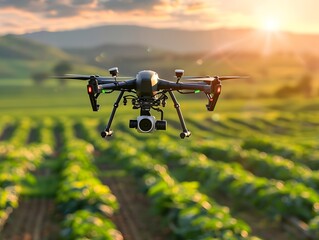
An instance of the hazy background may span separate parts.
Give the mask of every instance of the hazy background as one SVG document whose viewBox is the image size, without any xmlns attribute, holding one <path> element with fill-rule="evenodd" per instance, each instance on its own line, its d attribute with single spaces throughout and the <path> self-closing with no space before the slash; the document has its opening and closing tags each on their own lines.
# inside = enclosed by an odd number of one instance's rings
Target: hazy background
<svg viewBox="0 0 319 240">
<path fill-rule="evenodd" d="M 319 30 L 317 8 L 319 3 L 311 0 L 301 1 L 271 1 L 263 2 L 246 0 L 242 1 L 207 1 L 203 0 L 189 1 L 180 1 L 156 0 L 152 1 L 116 0 L 107 1 L 89 0 L 76 1 L 68 0 L 48 1 L 42 0 L 16 1 L 2 0 L 0 4 L 0 66 L 1 84 L 30 85 L 35 82 L 43 85 L 48 83 L 47 76 L 66 73 L 107 74 L 106 68 L 118 66 L 122 75 L 134 75 L 141 69 L 151 69 L 157 71 L 161 77 L 172 79 L 176 68 L 183 68 L 190 75 L 199 74 L 210 75 L 239 74 L 251 76 L 251 81 L 236 83 L 226 83 L 224 97 L 288 97 L 300 95 L 304 97 L 318 96 L 318 68 Z"/>
<path fill-rule="evenodd" d="M 16 239 L 57 239 L 56 235 L 87 231 L 78 219 L 72 229 L 65 225 L 80 210 L 57 218 L 51 218 L 60 210 L 68 213 L 68 208 L 61 204 L 57 196 L 69 198 L 75 191 L 80 198 L 90 192 L 99 195 L 99 190 L 109 184 L 121 206 L 120 219 L 129 219 L 130 224 L 125 221 L 115 223 L 121 232 L 128 225 L 138 235 L 162 227 L 147 215 L 151 208 L 170 226 L 178 226 L 171 219 L 193 219 L 176 217 L 182 205 L 164 202 L 165 209 L 169 204 L 174 211 L 166 215 L 154 203 L 147 205 L 140 197 L 147 198 L 143 172 L 150 173 L 160 165 L 169 169 L 170 175 L 189 187 L 178 193 L 176 200 L 185 198 L 180 192 L 187 194 L 192 207 L 198 193 L 203 192 L 223 206 L 228 206 L 233 217 L 245 220 L 252 229 L 252 234 L 267 239 L 300 240 L 297 230 L 306 239 L 318 239 L 319 229 L 318 205 L 319 107 L 319 2 L 315 0 L 270 0 L 266 1 L 246 0 L 71 0 L 0 0 L 0 198 L 0 237 L 16 235 Z M 185 69 L 185 75 L 240 75 L 251 76 L 248 80 L 225 81 L 214 113 L 206 111 L 207 98 L 204 94 L 188 95 L 176 94 L 188 128 L 193 133 L 190 138 L 180 139 L 181 128 L 173 103 L 169 100 L 164 110 L 164 118 L 167 122 L 167 131 L 157 131 L 151 134 L 141 134 L 129 127 L 129 120 L 137 117 L 139 112 L 132 109 L 130 101 L 126 107 L 121 103 L 113 122 L 114 135 L 106 141 L 100 137 L 100 132 L 104 130 L 112 109 L 117 93 L 102 95 L 98 98 L 102 109 L 97 113 L 92 111 L 86 91 L 86 81 L 59 81 L 51 76 L 69 73 L 78 74 L 109 75 L 107 69 L 118 66 L 121 76 L 135 76 L 138 71 L 148 68 L 159 73 L 159 77 L 174 81 L 174 69 Z M 203 205 L 198 212 L 203 213 L 203 223 L 195 221 L 196 226 L 214 226 L 225 229 L 227 236 L 235 219 L 227 218 L 221 225 L 202 211 L 207 205 Z M 44 143 L 53 151 L 43 161 L 33 165 L 25 161 L 26 152 L 37 152 Z M 90 179 L 92 168 L 87 164 L 76 167 L 81 173 L 69 167 L 68 159 L 79 165 L 84 158 L 91 163 L 93 155 L 98 168 L 97 175 Z M 87 218 L 94 212 L 87 212 L 82 220 L 90 222 L 92 231 L 99 225 L 101 233 L 107 233 L 105 227 Z M 176 229 L 181 233 L 194 230 L 186 220 L 184 229 Z M 187 183 L 187 181 L 200 181 L 198 190 Z M 85 208 L 95 210 L 89 197 Z M 294 223 L 284 227 L 283 222 L 292 218 Z M 94 144 L 95 152 L 82 145 Z M 78 199 L 66 203 L 76 207 Z M 8 169 L 25 168 L 24 173 Z M 97 184 L 95 177 L 101 179 L 104 184 Z M 11 185 L 22 190 L 11 191 Z M 77 176 L 82 176 L 84 189 Z M 71 177 L 67 183 L 63 182 L 64 177 Z M 142 193 L 136 188 L 144 185 Z M 176 189 L 169 184 L 166 189 Z M 8 190 L 12 195 L 1 193 Z M 268 188 L 261 187 L 264 181 Z M 158 118 L 159 113 L 151 111 Z M 73 143 L 77 148 L 69 148 Z M 243 237 L 249 233 L 245 229 Z M 7 224 L 1 228 L 8 218 Z"/>
</svg>

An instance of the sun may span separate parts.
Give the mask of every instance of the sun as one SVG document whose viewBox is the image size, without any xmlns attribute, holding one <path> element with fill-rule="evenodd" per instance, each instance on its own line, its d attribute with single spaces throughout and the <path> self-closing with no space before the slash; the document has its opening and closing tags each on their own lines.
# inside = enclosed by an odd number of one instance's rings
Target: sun
<svg viewBox="0 0 319 240">
<path fill-rule="evenodd" d="M 263 22 L 263 30 L 267 31 L 268 32 L 276 32 L 280 31 L 280 24 L 279 20 L 273 17 L 267 17 L 269 18 L 265 18 Z"/>
</svg>

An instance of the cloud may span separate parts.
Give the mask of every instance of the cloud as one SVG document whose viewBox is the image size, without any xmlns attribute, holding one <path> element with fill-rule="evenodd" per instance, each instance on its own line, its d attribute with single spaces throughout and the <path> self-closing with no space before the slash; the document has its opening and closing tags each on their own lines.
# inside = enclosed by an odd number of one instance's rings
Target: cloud
<svg viewBox="0 0 319 240">
<path fill-rule="evenodd" d="M 15 0 L 1 0 L 0 3 L 0 7 L 13 7 L 20 8 L 25 9 L 23 8 L 28 8 L 28 7 L 31 3 L 32 1 Z"/>
<path fill-rule="evenodd" d="M 122 11 L 141 10 L 151 10 L 155 7 L 154 6 L 158 5 L 163 1 L 159 0 L 99 0 L 98 2 L 98 6 L 108 10 L 118 11 Z"/>
<path fill-rule="evenodd" d="M 63 30 L 75 28 L 82 28 L 99 25 L 110 24 L 134 24 L 160 28 L 167 27 L 194 29 L 204 29 L 220 27 L 253 27 L 258 28 L 258 24 L 268 17 L 277 18 L 285 30 L 298 31 L 319 32 L 317 11 L 319 4 L 317 0 L 283 0 L 279 2 L 275 0 L 264 1 L 263 4 L 253 0 L 245 0 L 239 1 L 231 0 L 227 1 L 213 0 L 0 0 L 0 34 L 10 32 L 18 32 L 40 30 Z"/>
<path fill-rule="evenodd" d="M 80 10 L 86 6 L 95 2 L 95 0 L 39 0 L 0 0 L 0 7 L 5 8 L 9 7 L 18 9 L 22 10 L 36 14 L 39 14 L 45 17 L 58 17 L 73 16 L 78 14 Z"/>
<path fill-rule="evenodd" d="M 64 2 L 53 2 L 51 3 L 46 5 L 45 8 L 44 16 L 46 17 L 57 18 L 63 17 L 74 16 L 78 14 L 80 9 L 79 7 L 78 7 L 63 3 Z"/>
<path fill-rule="evenodd" d="M 72 5 L 87 5 L 92 4 L 96 2 L 95 0 L 72 0 Z"/>
<path fill-rule="evenodd" d="M 18 9 L 35 13 L 41 14 L 46 17 L 58 17 L 73 16 L 77 14 L 81 11 L 88 10 L 97 11 L 106 10 L 119 11 L 121 12 L 138 10 L 147 11 L 152 10 L 154 6 L 159 5 L 162 0 L 0 0 L 0 7 L 13 7 Z"/>
<path fill-rule="evenodd" d="M 36 14 L 40 14 L 44 17 L 53 18 L 72 16 L 76 15 L 83 11 L 101 12 L 102 11 L 127 12 L 141 12 L 147 15 L 154 15 L 175 13 L 179 11 L 183 11 L 186 13 L 199 11 L 204 9 L 207 4 L 208 0 L 0 0 L 0 8 L 10 7 L 15 8 Z"/>
<path fill-rule="evenodd" d="M 177 28 L 182 27 L 193 28 L 192 24 L 197 24 L 196 28 L 203 26 L 201 22 L 204 18 L 208 21 L 212 21 L 212 17 L 205 18 L 206 12 L 213 13 L 211 0 L 0 0 L 0 33 L 9 32 L 23 32 L 23 27 L 26 32 L 38 30 L 47 30 L 52 31 L 76 28 L 82 28 L 99 25 L 110 24 L 131 24 L 142 25 L 152 27 L 173 27 Z M 5 25 L 4 19 L 9 19 L 12 27 L 10 30 L 7 20 Z M 15 28 L 13 23 L 20 27 Z"/>
</svg>

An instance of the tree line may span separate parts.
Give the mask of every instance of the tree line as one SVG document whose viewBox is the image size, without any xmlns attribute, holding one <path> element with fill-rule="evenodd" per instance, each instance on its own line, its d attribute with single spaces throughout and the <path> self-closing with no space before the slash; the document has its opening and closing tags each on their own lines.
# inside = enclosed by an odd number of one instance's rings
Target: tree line
<svg viewBox="0 0 319 240">
<path fill-rule="evenodd" d="M 39 71 L 35 72 L 31 75 L 31 77 L 33 81 L 36 85 L 43 85 L 46 80 L 50 78 L 51 75 L 58 76 L 60 76 L 70 72 L 71 71 L 73 67 L 71 63 L 68 61 L 64 60 L 55 64 L 52 69 L 52 72 L 43 71 Z M 66 81 L 61 80 L 61 83 L 63 83 Z"/>
</svg>

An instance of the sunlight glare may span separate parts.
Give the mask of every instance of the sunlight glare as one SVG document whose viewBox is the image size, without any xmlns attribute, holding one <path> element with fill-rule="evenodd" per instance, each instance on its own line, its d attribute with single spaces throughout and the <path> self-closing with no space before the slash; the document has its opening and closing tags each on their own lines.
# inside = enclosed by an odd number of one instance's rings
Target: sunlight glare
<svg viewBox="0 0 319 240">
<path fill-rule="evenodd" d="M 278 20 L 274 18 L 268 18 L 264 20 L 263 27 L 264 30 L 270 32 L 276 32 L 280 30 L 280 25 Z"/>
</svg>

